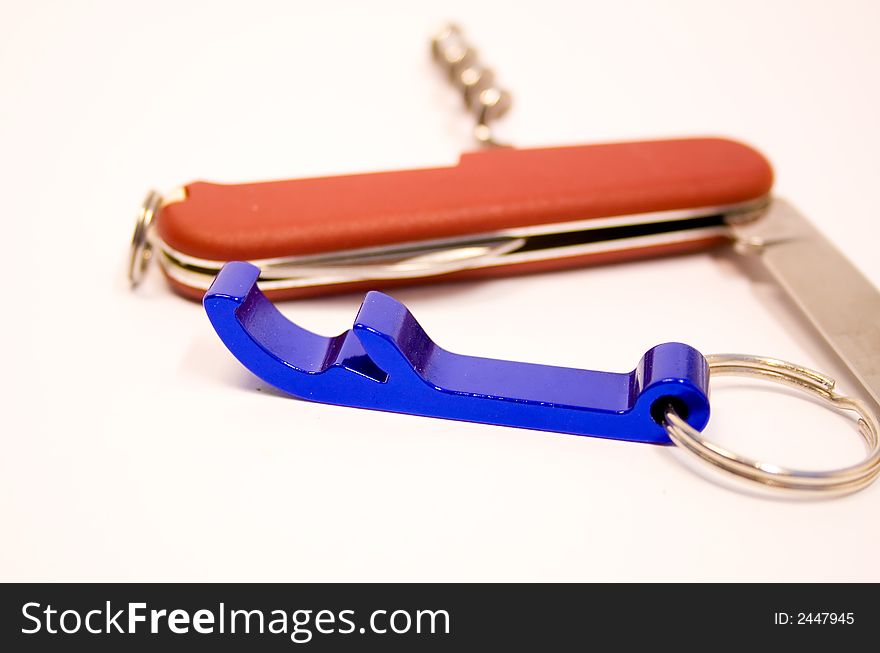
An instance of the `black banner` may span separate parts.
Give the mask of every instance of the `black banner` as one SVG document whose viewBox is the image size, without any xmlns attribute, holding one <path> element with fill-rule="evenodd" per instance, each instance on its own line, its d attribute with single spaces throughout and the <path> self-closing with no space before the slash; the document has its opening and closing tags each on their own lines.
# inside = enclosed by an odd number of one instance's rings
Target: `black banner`
<svg viewBox="0 0 880 653">
<path fill-rule="evenodd" d="M 176 651 L 223 650 L 321 651 L 379 649 L 385 651 L 450 650 L 458 646 L 513 647 L 519 651 L 601 646 L 609 641 L 620 647 L 656 640 L 659 644 L 713 649 L 717 644 L 753 646 L 755 642 L 791 645 L 821 644 L 836 647 L 856 644 L 878 630 L 877 585 L 720 585 L 446 584 L 21 584 L 0 586 L 0 643 L 6 651 L 88 650 L 93 651 L 148 650 Z"/>
</svg>

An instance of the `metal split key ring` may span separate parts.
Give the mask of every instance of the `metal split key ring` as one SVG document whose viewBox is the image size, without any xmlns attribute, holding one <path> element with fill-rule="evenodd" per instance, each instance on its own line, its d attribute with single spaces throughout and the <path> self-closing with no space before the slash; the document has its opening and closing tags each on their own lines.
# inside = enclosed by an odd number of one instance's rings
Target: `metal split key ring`
<svg viewBox="0 0 880 653">
<path fill-rule="evenodd" d="M 786 468 L 733 453 L 704 438 L 681 417 L 671 405 L 666 409 L 664 426 L 668 435 L 674 443 L 707 462 L 734 475 L 772 487 L 811 492 L 826 492 L 845 493 L 862 489 L 875 480 L 880 472 L 880 425 L 875 414 L 862 402 L 834 391 L 835 381 L 818 372 L 773 358 L 732 354 L 706 355 L 711 375 L 729 375 L 761 378 L 789 386 L 821 399 L 827 406 L 835 410 L 848 410 L 857 413 L 859 432 L 867 444 L 868 454 L 860 463 L 842 468 L 820 471 L 805 471 Z"/>
</svg>

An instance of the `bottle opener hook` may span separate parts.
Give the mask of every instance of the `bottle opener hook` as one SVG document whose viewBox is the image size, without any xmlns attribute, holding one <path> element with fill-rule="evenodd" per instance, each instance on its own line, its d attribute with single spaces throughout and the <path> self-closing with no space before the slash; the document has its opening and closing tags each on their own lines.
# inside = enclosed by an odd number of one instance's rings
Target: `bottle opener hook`
<svg viewBox="0 0 880 653">
<path fill-rule="evenodd" d="M 631 373 L 612 373 L 482 358 L 452 353 L 434 344 L 406 307 L 382 292 L 368 292 L 351 329 L 334 338 L 317 335 L 287 320 L 255 285 L 261 270 L 247 262 L 230 262 L 223 267 L 203 300 L 206 311 L 220 338 L 244 366 L 266 382 L 299 398 L 325 403 L 442 418 L 642 442 L 670 444 L 663 420 L 670 406 L 690 428 L 700 432 L 709 419 L 707 362 L 698 351 L 682 343 L 665 343 L 650 349 Z"/>
</svg>

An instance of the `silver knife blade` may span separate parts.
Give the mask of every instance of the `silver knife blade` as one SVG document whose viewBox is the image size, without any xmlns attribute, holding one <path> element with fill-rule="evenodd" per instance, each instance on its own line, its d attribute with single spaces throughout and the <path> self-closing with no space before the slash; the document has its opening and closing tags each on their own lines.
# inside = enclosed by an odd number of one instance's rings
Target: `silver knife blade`
<svg viewBox="0 0 880 653">
<path fill-rule="evenodd" d="M 800 213 L 785 200 L 774 199 L 766 215 L 752 223 L 731 226 L 737 251 L 744 254 L 756 254 L 770 273 L 799 307 L 863 386 L 867 394 L 880 406 L 880 291 Z"/>
</svg>

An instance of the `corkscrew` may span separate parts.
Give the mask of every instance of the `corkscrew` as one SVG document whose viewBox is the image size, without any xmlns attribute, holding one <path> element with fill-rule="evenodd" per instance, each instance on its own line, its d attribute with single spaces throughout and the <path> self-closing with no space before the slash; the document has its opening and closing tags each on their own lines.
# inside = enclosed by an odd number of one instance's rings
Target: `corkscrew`
<svg viewBox="0 0 880 653">
<path fill-rule="evenodd" d="M 496 84 L 494 71 L 482 63 L 477 52 L 464 37 L 460 28 L 454 24 L 448 24 L 435 34 L 430 44 L 434 60 L 445 70 L 454 86 L 460 90 L 467 110 L 473 114 L 476 121 L 474 136 L 480 145 L 495 146 L 503 145 L 494 138 L 490 123 L 507 112 L 511 104 L 511 94 Z"/>
</svg>

